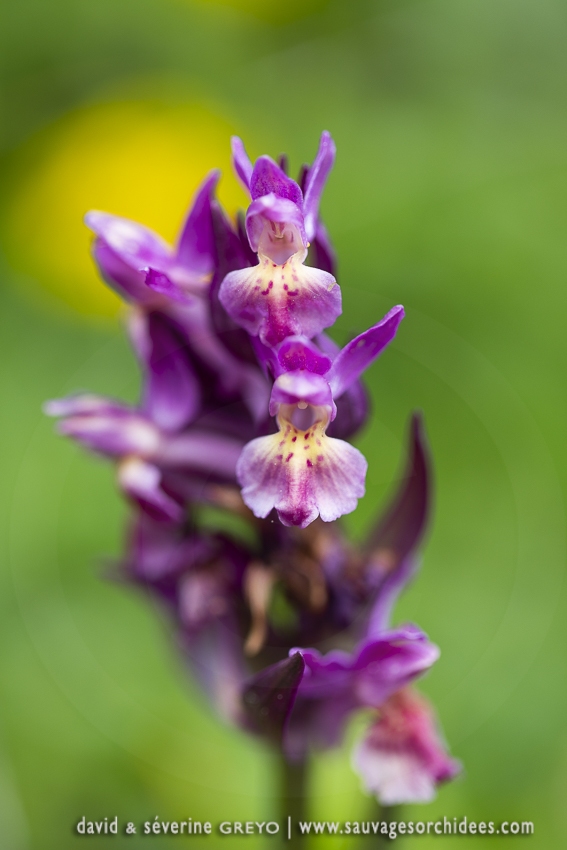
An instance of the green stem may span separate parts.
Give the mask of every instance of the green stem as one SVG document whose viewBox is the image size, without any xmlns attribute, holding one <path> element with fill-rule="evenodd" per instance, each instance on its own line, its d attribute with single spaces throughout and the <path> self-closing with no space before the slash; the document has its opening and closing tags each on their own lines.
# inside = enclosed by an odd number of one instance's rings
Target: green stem
<svg viewBox="0 0 567 850">
<path fill-rule="evenodd" d="M 304 846 L 304 837 L 299 833 L 298 822 L 306 820 L 307 784 L 307 762 L 289 763 L 282 754 L 279 758 L 280 788 L 280 821 L 282 832 L 282 843 L 289 848 Z M 288 818 L 291 818 L 291 841 L 288 841 Z"/>
</svg>

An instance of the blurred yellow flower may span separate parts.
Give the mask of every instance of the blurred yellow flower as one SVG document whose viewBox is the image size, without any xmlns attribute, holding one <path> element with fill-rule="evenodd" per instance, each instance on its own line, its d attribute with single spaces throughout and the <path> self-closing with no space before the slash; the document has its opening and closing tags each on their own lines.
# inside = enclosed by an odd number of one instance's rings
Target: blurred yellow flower
<svg viewBox="0 0 567 850">
<path fill-rule="evenodd" d="M 230 135 L 235 132 L 230 123 L 203 105 L 176 105 L 147 101 L 97 103 L 69 114 L 31 140 L 16 158 L 13 189 L 3 216 L 3 238 L 8 258 L 14 268 L 80 313 L 98 317 L 114 316 L 120 309 L 119 299 L 100 281 L 90 254 L 91 234 L 83 223 L 83 216 L 90 209 L 98 209 L 137 220 L 156 230 L 170 242 L 174 240 L 195 189 L 211 167 L 221 167 L 223 174 L 219 189 L 220 199 L 231 214 L 247 200 L 232 173 L 230 162 Z"/>
</svg>

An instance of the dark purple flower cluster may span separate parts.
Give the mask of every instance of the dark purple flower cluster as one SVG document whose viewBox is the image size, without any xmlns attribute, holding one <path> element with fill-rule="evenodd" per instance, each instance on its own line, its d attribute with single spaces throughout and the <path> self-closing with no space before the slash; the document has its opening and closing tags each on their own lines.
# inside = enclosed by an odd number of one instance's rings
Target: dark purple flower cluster
<svg viewBox="0 0 567 850">
<path fill-rule="evenodd" d="M 415 625 L 390 626 L 390 612 L 399 592 L 413 574 L 428 511 L 429 487 L 428 462 L 419 416 L 412 421 L 406 473 L 390 505 L 365 544 L 356 550 L 333 521 L 353 510 L 363 493 L 367 461 L 348 441 L 366 419 L 368 403 L 359 376 L 394 337 L 404 312 L 399 306 L 340 350 L 324 332 L 341 312 L 341 294 L 335 276 L 333 251 L 319 215 L 319 200 L 336 152 L 330 134 L 323 133 L 314 165 L 304 167 L 298 183 L 287 175 L 285 161 L 262 156 L 252 165 L 239 138 L 233 140 L 234 166 L 252 199 L 245 216 L 233 226 L 213 196 L 219 174 L 211 173 L 198 191 L 174 249 L 138 223 L 94 211 L 85 219 L 95 234 L 94 255 L 103 277 L 130 305 L 129 333 L 144 376 L 141 402 L 135 407 L 94 395 L 78 395 L 48 403 L 46 412 L 61 417 L 59 431 L 115 461 L 119 485 L 133 506 L 122 573 L 161 602 L 173 620 L 184 655 L 222 717 L 277 744 L 289 760 L 302 761 L 311 749 L 339 744 L 349 717 L 360 708 L 376 710 L 375 720 L 353 759 L 366 787 L 386 803 L 430 799 L 437 783 L 454 775 L 459 767 L 446 753 L 427 705 L 407 687 L 436 661 L 439 651 Z"/>
</svg>

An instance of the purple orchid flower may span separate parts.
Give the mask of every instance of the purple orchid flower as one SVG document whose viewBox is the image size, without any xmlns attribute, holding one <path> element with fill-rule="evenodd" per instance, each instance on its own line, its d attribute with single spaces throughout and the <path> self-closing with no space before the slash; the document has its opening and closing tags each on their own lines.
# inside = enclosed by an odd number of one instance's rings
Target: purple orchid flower
<svg viewBox="0 0 567 850">
<path fill-rule="evenodd" d="M 227 313 L 243 328 L 269 346 L 276 345 L 288 336 L 299 334 L 312 338 L 334 322 L 342 310 L 340 290 L 331 272 L 303 265 L 311 242 L 319 228 L 318 211 L 320 198 L 326 178 L 333 164 L 335 149 L 330 134 L 323 133 L 315 162 L 305 175 L 303 192 L 298 184 L 286 175 L 280 166 L 267 156 L 260 157 L 253 167 L 239 139 L 233 139 L 233 159 L 237 173 L 251 195 L 252 201 L 246 215 L 246 229 L 252 250 L 258 254 L 258 265 L 251 268 L 237 269 L 227 274 L 220 288 L 219 298 Z"/>
<path fill-rule="evenodd" d="M 118 482 L 124 493 L 155 517 L 177 521 L 183 518 L 184 493 L 175 484 L 171 473 L 183 473 L 188 476 L 209 480 L 233 481 L 238 457 L 242 448 L 242 442 L 230 437 L 219 435 L 197 428 L 174 432 L 164 430 L 148 414 L 106 398 L 90 395 L 76 395 L 46 403 L 44 411 L 49 415 L 63 417 L 57 428 L 62 435 L 71 437 L 92 451 L 110 458 L 116 462 Z"/>
<path fill-rule="evenodd" d="M 220 173 L 214 170 L 206 179 L 197 192 L 175 247 L 171 247 L 159 236 L 144 226 L 130 220 L 102 212 L 92 211 L 85 216 L 86 225 L 96 234 L 93 250 L 94 256 L 105 281 L 128 301 L 148 306 L 159 306 L 162 300 L 146 286 L 145 273 L 150 268 L 167 275 L 173 281 L 187 294 L 201 294 L 205 292 L 214 267 L 214 243 L 210 208 L 212 198 Z"/>
<path fill-rule="evenodd" d="M 73 438 L 91 450 L 114 459 L 117 463 L 118 481 L 124 492 L 147 510 L 162 517 L 177 521 L 183 514 L 184 488 L 179 486 L 179 474 L 202 479 L 212 478 L 232 482 L 235 478 L 236 463 L 244 441 L 234 434 L 232 418 L 212 417 L 219 405 L 217 398 L 206 399 L 188 347 L 178 329 L 166 316 L 155 312 L 144 315 L 144 325 L 136 324 L 134 336 L 138 353 L 146 375 L 144 398 L 140 408 L 135 408 L 101 397 L 90 395 L 78 395 L 48 403 L 44 409 L 50 415 L 64 417 L 58 426 L 60 433 Z M 213 412 L 207 418 L 207 401 Z M 202 425 L 195 424 L 198 414 Z"/>
<path fill-rule="evenodd" d="M 305 672 L 297 692 L 297 699 L 290 717 L 285 746 L 289 756 L 296 760 L 304 757 L 310 747 L 332 747 L 340 742 L 347 719 L 354 710 L 364 707 L 379 707 L 392 694 L 427 670 L 438 659 L 439 651 L 420 630 L 413 626 L 408 625 L 364 641 L 351 654 L 336 650 L 323 656 L 314 650 L 299 650 L 305 662 Z"/>
<path fill-rule="evenodd" d="M 393 338 L 404 313 L 402 307 L 395 307 L 382 321 L 347 344 L 332 361 L 307 339 L 292 337 L 282 342 L 276 352 L 267 351 L 266 359 L 276 377 L 271 394 L 270 413 L 276 416 L 278 427 L 277 434 L 257 438 L 246 445 L 238 462 L 237 473 L 244 501 L 257 517 L 265 517 L 275 508 L 282 523 L 304 528 L 319 515 L 326 523 L 354 510 L 358 499 L 363 496 L 367 464 L 361 453 L 347 442 L 326 435 L 327 427 L 336 415 L 335 398 L 340 398 L 358 378 L 362 371 L 375 360 Z"/>
<path fill-rule="evenodd" d="M 449 756 L 437 726 L 431 706 L 411 688 L 402 688 L 380 706 L 379 715 L 353 753 L 353 768 L 361 777 L 363 786 L 368 793 L 374 794 L 382 805 L 428 802 L 434 799 L 437 785 L 453 778 L 461 771 L 460 763 Z"/>
<path fill-rule="evenodd" d="M 329 133 L 325 130 L 321 136 L 318 152 L 312 166 L 304 168 L 301 180 L 302 187 L 286 175 L 284 170 L 268 156 L 261 156 L 253 166 L 240 139 L 233 136 L 232 147 L 234 168 L 245 189 L 249 191 L 253 202 L 246 215 L 246 228 L 252 249 L 257 253 L 261 238 L 272 242 L 280 238 L 266 226 L 263 218 L 276 224 L 286 222 L 297 227 L 303 246 L 315 238 L 319 221 L 319 204 L 326 180 L 333 166 L 336 152 L 335 145 Z M 288 234 L 288 239 L 292 239 L 292 234 Z"/>
</svg>

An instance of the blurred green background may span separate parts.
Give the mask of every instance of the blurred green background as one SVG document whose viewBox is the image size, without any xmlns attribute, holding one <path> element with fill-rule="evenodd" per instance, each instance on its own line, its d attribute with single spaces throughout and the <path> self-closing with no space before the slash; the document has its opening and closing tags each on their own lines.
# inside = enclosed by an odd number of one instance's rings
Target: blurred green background
<svg viewBox="0 0 567 850">
<path fill-rule="evenodd" d="M 563 0 L 305 0 L 232 0 L 3 0 L 0 33 L 0 148 L 2 547 L 0 639 L 0 846 L 9 850 L 63 850 L 81 845 L 72 828 L 79 818 L 163 819 L 266 820 L 274 813 L 274 765 L 263 748 L 217 722 L 180 667 L 166 626 L 140 596 L 104 580 L 104 559 L 120 552 L 123 512 L 110 468 L 56 437 L 39 410 L 44 399 L 82 388 L 135 400 L 139 378 L 121 326 L 120 303 L 96 278 L 81 215 L 93 207 L 141 220 L 172 239 L 195 187 L 210 166 L 223 166 L 220 196 L 232 212 L 245 201 L 229 168 L 229 134 L 240 133 L 252 154 L 289 152 L 293 170 L 313 158 L 321 130 L 330 129 L 337 143 L 338 158 L 323 201 L 323 214 L 339 254 L 344 313 L 334 332 L 340 342 L 403 302 L 408 315 L 393 346 L 369 374 L 375 416 L 358 443 L 370 460 L 367 495 L 347 524 L 355 536 L 368 526 L 398 476 L 409 411 L 422 407 L 435 459 L 437 504 L 420 577 L 403 599 L 395 618 L 417 621 L 442 648 L 442 658 L 421 687 L 434 700 L 453 751 L 465 764 L 465 774 L 429 806 L 408 808 L 407 819 L 534 820 L 533 848 L 563 847 L 567 834 L 566 622 L 564 597 L 566 448 L 567 8 Z M 313 767 L 311 817 L 355 820 L 369 813 L 345 749 L 319 758 Z M 418 846 L 481 847 L 484 838 L 416 838 Z M 337 837 L 312 842 L 321 849 L 359 846 Z M 114 846 L 146 847 L 149 838 L 113 838 Z M 226 839 L 227 847 L 261 847 L 262 841 Z M 151 845 L 167 850 L 181 841 L 155 837 Z M 493 837 L 490 846 L 520 841 Z"/>
</svg>

